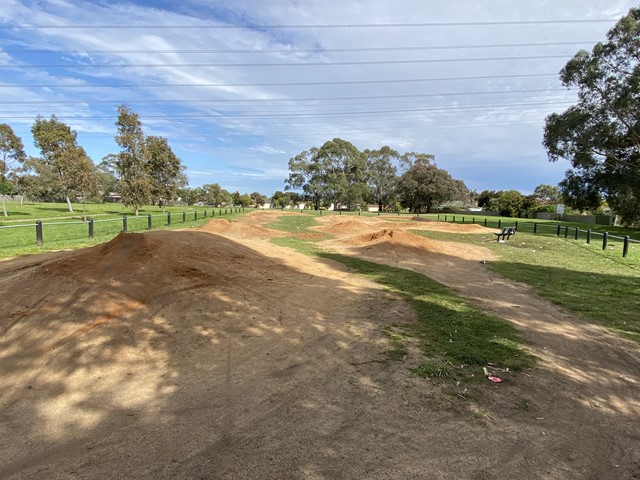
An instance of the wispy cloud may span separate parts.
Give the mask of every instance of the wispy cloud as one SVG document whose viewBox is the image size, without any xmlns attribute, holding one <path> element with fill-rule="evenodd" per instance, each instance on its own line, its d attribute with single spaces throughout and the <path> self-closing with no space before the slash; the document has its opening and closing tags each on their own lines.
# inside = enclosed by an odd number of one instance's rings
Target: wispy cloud
<svg viewBox="0 0 640 480">
<path fill-rule="evenodd" d="M 578 48 L 590 48 L 615 22 L 511 25 L 496 22 L 618 18 L 635 5 L 632 1 L 608 0 L 548 2 L 544 4 L 497 0 L 489 4 L 469 1 L 426 3 L 422 0 L 406 0 L 400 4 L 383 0 L 338 2 L 334 0 L 265 2 L 256 0 L 218 1 L 188 0 L 151 7 L 147 1 L 98 2 L 7 0 L 0 14 L 0 96 L 3 100 L 0 122 L 12 124 L 27 146 L 31 144 L 29 129 L 36 115 L 54 114 L 77 130 L 86 150 L 96 159 L 117 148 L 114 142 L 116 105 L 127 102 L 140 116 L 147 133 L 165 136 L 187 166 L 192 184 L 217 182 L 228 188 L 269 193 L 282 188 L 289 157 L 337 136 L 351 141 L 360 148 L 378 148 L 386 143 L 397 150 L 435 153 L 438 163 L 473 187 L 531 189 L 539 183 L 555 183 L 563 176 L 557 164 L 549 164 L 541 145 L 541 130 L 545 116 L 572 103 L 574 93 L 562 90 L 556 74 Z M 303 25 L 415 24 L 428 22 L 432 27 L 344 28 L 299 28 Z M 528 176 L 504 171 L 505 158 Z M 470 170 L 470 159 L 481 160 L 484 169 Z M 291 28 L 261 28 L 280 25 Z"/>
</svg>

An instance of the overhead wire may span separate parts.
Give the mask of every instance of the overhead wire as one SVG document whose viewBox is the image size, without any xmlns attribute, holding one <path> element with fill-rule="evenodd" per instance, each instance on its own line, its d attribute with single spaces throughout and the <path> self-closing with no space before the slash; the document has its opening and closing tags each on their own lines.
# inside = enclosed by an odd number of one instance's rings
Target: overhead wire
<svg viewBox="0 0 640 480">
<path fill-rule="evenodd" d="M 4 48 L 4 53 L 68 54 L 122 54 L 126 53 L 137 54 L 159 53 L 166 54 L 250 54 L 315 53 L 344 53 L 367 52 L 414 51 L 461 49 L 508 48 L 521 48 L 594 44 L 596 40 L 586 40 L 582 41 L 544 42 L 492 44 L 444 45 L 414 46 L 380 47 L 334 48 L 308 48 L 256 49 L 28 49 L 24 48 L 20 49 Z"/>
<path fill-rule="evenodd" d="M 0 84 L 0 88 L 15 88 L 19 87 L 32 88 L 50 88 L 54 87 L 61 88 L 124 88 L 148 87 L 152 88 L 175 87 L 202 88 L 215 87 L 245 87 L 280 86 L 304 86 L 337 85 L 378 84 L 405 83 L 415 83 L 441 81 L 455 81 L 516 78 L 557 77 L 559 73 L 538 73 L 495 75 L 469 76 L 461 77 L 418 78 L 410 79 L 378 79 L 334 81 L 277 82 L 243 82 L 239 83 L 231 82 L 217 82 L 209 83 L 205 82 L 191 83 L 124 83 L 116 84 L 112 83 L 106 84 L 54 84 L 50 83 L 42 84 Z"/>
<path fill-rule="evenodd" d="M 349 29 L 370 28 L 410 28 L 466 26 L 503 26 L 536 25 L 546 24 L 551 25 L 601 23 L 610 23 L 619 20 L 618 18 L 594 18 L 590 19 L 563 19 L 529 20 L 487 21 L 447 22 L 397 23 L 329 24 L 252 24 L 248 23 L 244 25 L 222 24 L 161 25 L 151 24 L 142 25 L 124 24 L 113 25 L 107 24 L 75 24 L 71 25 L 23 24 L 0 24 L 0 29 L 47 30 L 109 29 L 124 30 L 146 30 L 150 29 L 157 30 L 180 29 L 219 29 L 223 30 L 238 29 L 257 29 L 261 30 L 278 29 L 336 29 L 345 28 Z"/>
<path fill-rule="evenodd" d="M 68 68 L 72 69 L 97 68 L 158 68 L 179 67 L 183 68 L 206 67 L 287 67 L 363 65 L 419 64 L 438 63 L 465 62 L 500 61 L 552 59 L 566 58 L 571 55 L 539 55 L 533 56 L 489 57 L 461 58 L 421 59 L 381 60 L 309 62 L 301 62 L 297 63 L 285 62 L 263 63 L 149 63 L 129 63 L 99 64 L 95 63 L 89 64 L 1 64 L 0 69 L 33 68 Z"/>
</svg>

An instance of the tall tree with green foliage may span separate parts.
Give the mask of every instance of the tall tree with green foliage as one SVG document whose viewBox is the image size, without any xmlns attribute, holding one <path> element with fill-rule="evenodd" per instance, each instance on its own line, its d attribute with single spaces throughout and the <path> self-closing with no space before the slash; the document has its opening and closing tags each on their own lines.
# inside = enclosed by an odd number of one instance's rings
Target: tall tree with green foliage
<svg viewBox="0 0 640 480">
<path fill-rule="evenodd" d="M 640 8 L 633 8 L 608 32 L 606 41 L 597 43 L 590 52 L 581 49 L 559 73 L 564 86 L 576 88 L 578 92 L 578 102 L 561 114 L 547 116 L 543 143 L 552 162 L 563 158 L 569 160 L 572 166 L 561 185 L 562 194 L 569 199 L 577 199 L 581 206 L 595 208 L 600 195 L 604 196 L 609 204 L 621 217 L 625 225 L 640 224 Z"/>
<path fill-rule="evenodd" d="M 498 192 L 497 196 L 490 200 L 489 205 L 490 210 L 499 212 L 501 216 L 512 217 L 518 217 L 524 211 L 525 203 L 525 197 L 519 192 L 515 190 L 511 190 L 505 191 Z"/>
<path fill-rule="evenodd" d="M 2 191 L 2 201 L 4 218 L 9 216 L 6 207 L 5 190 L 9 183 L 9 175 L 14 172 L 18 164 L 22 164 L 26 160 L 26 156 L 21 138 L 17 136 L 9 125 L 5 124 L 0 124 L 0 179 Z"/>
<path fill-rule="evenodd" d="M 206 184 L 202 186 L 204 193 L 204 200 L 207 205 L 218 206 L 226 205 L 230 203 L 231 199 L 231 194 L 226 190 L 221 187 L 220 184 L 217 183 L 213 184 Z"/>
<path fill-rule="evenodd" d="M 74 193 L 81 193 L 82 188 L 76 175 L 79 171 L 85 172 L 87 163 L 91 161 L 83 148 L 77 144 L 77 133 L 53 115 L 48 120 L 38 115 L 31 129 L 35 146 L 40 149 L 43 161 L 51 167 L 56 174 L 64 192 L 69 212 L 73 212 L 70 195 Z M 82 181 L 91 182 L 88 177 L 83 176 Z"/>
<path fill-rule="evenodd" d="M 395 194 L 398 178 L 395 164 L 399 163 L 401 157 L 399 153 L 387 146 L 383 146 L 378 150 L 365 150 L 364 154 L 367 160 L 367 177 L 372 199 L 378 206 L 378 211 L 382 212 L 386 206 L 390 204 Z"/>
<path fill-rule="evenodd" d="M 430 212 L 432 208 L 446 201 L 454 200 L 459 192 L 459 186 L 449 173 L 433 164 L 424 162 L 413 163 L 408 170 L 403 173 L 398 182 L 398 194 L 402 206 L 415 213 L 422 212 Z"/>
<path fill-rule="evenodd" d="M 324 143 L 320 148 L 314 147 L 290 159 L 289 164 L 290 175 L 286 182 L 286 190 L 297 188 L 302 188 L 313 202 L 315 210 L 319 208 L 321 204 L 342 204 L 351 210 L 355 205 L 364 203 L 369 194 L 369 190 L 366 183 L 366 159 L 362 153 L 349 142 L 339 138 Z"/>
<path fill-rule="evenodd" d="M 319 209 L 325 197 L 325 183 L 326 173 L 324 164 L 320 160 L 317 147 L 312 147 L 311 149 L 304 151 L 293 157 L 288 161 L 289 173 L 289 177 L 285 181 L 286 185 L 284 190 L 298 189 L 302 189 L 305 194 L 312 202 L 315 210 Z"/>
<path fill-rule="evenodd" d="M 163 137 L 149 136 L 146 139 L 146 166 L 149 177 L 150 185 L 150 189 L 149 193 L 152 203 L 156 203 L 162 208 L 170 201 L 177 199 L 179 189 L 187 185 L 187 181 L 181 161 L 174 153 L 168 143 L 167 139 Z"/>
<path fill-rule="evenodd" d="M 544 184 L 539 184 L 534 190 L 532 197 L 538 201 L 543 204 L 554 204 L 559 202 L 560 198 L 560 190 L 558 186 L 554 185 Z"/>
<path fill-rule="evenodd" d="M 118 110 L 118 117 L 116 123 L 118 133 L 114 138 L 121 150 L 115 162 L 116 170 L 120 179 L 122 201 L 123 205 L 135 208 L 135 214 L 139 215 L 139 208 L 148 203 L 151 197 L 152 181 L 147 166 L 147 143 L 138 114 L 125 105 L 119 105 Z"/>
<path fill-rule="evenodd" d="M 429 165 L 434 163 L 435 157 L 433 154 L 420 153 L 414 152 L 407 152 L 399 158 L 402 173 L 403 173 L 415 165 Z"/>
</svg>

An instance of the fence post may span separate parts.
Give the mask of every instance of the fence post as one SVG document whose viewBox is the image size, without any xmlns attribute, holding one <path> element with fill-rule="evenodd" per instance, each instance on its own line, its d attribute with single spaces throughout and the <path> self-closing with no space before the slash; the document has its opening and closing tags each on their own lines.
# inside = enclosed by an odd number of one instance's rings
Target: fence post
<svg viewBox="0 0 640 480">
<path fill-rule="evenodd" d="M 518 221 L 515 221 L 515 227 L 517 231 L 518 225 Z"/>
<path fill-rule="evenodd" d="M 560 236 L 561 225 L 559 223 L 557 226 L 557 236 Z"/>
<path fill-rule="evenodd" d="M 125 216 L 124 215 L 122 219 L 123 223 L 123 228 L 122 230 L 125 234 L 127 231 L 127 217 Z"/>
<path fill-rule="evenodd" d="M 569 227 L 567 226 L 565 226 L 565 230 L 564 237 L 567 238 L 568 238 L 568 231 Z"/>
<path fill-rule="evenodd" d="M 445 215 L 444 220 L 446 223 L 447 221 L 447 215 Z"/>
<path fill-rule="evenodd" d="M 182 222 L 185 223 L 186 221 L 186 212 L 183 211 L 182 214 Z"/>
<path fill-rule="evenodd" d="M 498 224 L 498 228 L 501 228 L 501 219 L 499 219 Z"/>
<path fill-rule="evenodd" d="M 576 240 L 576 242 L 579 238 L 580 228 L 578 227 L 576 227 L 574 240 Z"/>
<path fill-rule="evenodd" d="M 438 214 L 437 219 L 440 220 L 440 214 Z"/>
<path fill-rule="evenodd" d="M 152 215 L 150 214 L 148 214 L 148 219 L 147 217 L 148 223 L 148 230 L 152 230 Z"/>
<path fill-rule="evenodd" d="M 534 222 L 534 224 L 533 233 L 536 234 L 537 232 L 537 223 Z"/>
<path fill-rule="evenodd" d="M 89 219 L 88 222 L 88 230 L 89 238 L 92 239 L 94 238 L 94 221 L 93 219 Z"/>
<path fill-rule="evenodd" d="M 587 236 L 586 241 L 587 245 L 589 245 L 591 240 L 591 234 L 592 230 L 590 229 L 588 229 L 587 232 Z"/>
<path fill-rule="evenodd" d="M 475 224 L 475 217 L 472 217 L 472 223 Z"/>
<path fill-rule="evenodd" d="M 169 211 L 167 214 L 167 226 L 170 226 L 171 224 L 171 214 Z"/>
<path fill-rule="evenodd" d="M 465 218 L 463 215 L 462 220 L 462 224 L 466 223 L 465 222 Z"/>
<path fill-rule="evenodd" d="M 606 250 L 608 241 L 608 232 L 604 232 L 603 237 L 603 239 L 602 250 Z"/>
<path fill-rule="evenodd" d="M 628 235 L 624 237 L 623 252 L 623 258 L 626 258 L 628 254 L 629 246 L 629 237 Z"/>
<path fill-rule="evenodd" d="M 42 246 L 43 244 L 43 234 L 42 221 L 40 220 L 36 220 L 35 224 L 36 232 L 36 240 L 37 246 Z"/>
<path fill-rule="evenodd" d="M 484 221 L 484 225 L 486 228 L 487 224 L 487 218 L 485 218 Z"/>
<path fill-rule="evenodd" d="M 455 221 L 456 218 L 454 214 L 452 222 L 455 223 L 456 219 Z"/>
<path fill-rule="evenodd" d="M 205 218 L 206 220 L 207 214 L 206 208 L 203 212 L 203 218 Z"/>
<path fill-rule="evenodd" d="M 197 219 L 197 211 L 198 210 L 194 211 L 194 221 L 198 220 Z"/>
</svg>

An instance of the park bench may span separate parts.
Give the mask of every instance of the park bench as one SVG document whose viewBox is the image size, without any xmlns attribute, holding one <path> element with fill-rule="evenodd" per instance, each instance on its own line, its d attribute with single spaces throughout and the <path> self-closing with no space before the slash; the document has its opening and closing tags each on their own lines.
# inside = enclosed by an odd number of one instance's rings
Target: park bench
<svg viewBox="0 0 640 480">
<path fill-rule="evenodd" d="M 505 238 L 509 239 L 511 235 L 515 235 L 516 233 L 516 227 L 512 226 L 510 227 L 503 227 L 501 231 L 501 232 L 494 233 L 497 237 L 497 241 L 500 242 L 504 242 Z"/>
</svg>

